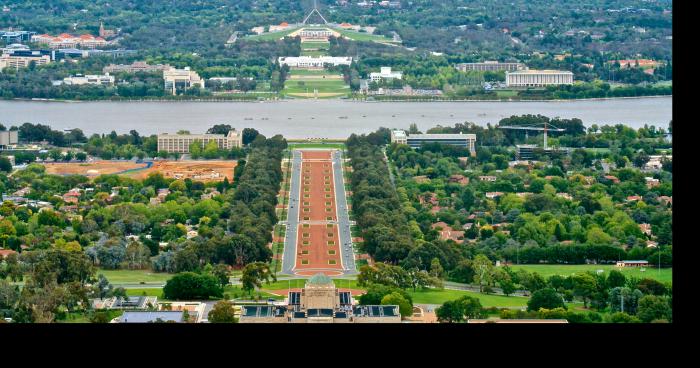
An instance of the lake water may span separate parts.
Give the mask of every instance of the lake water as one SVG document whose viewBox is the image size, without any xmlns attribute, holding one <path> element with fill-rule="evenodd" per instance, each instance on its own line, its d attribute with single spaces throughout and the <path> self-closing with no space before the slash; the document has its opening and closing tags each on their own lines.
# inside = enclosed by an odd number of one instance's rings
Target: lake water
<svg viewBox="0 0 700 368">
<path fill-rule="evenodd" d="M 522 114 L 541 114 L 549 117 L 580 118 L 586 126 L 623 123 L 635 128 L 648 124 L 666 129 L 672 117 L 672 97 L 653 97 L 651 98 L 595 100 L 528 102 L 364 102 L 337 100 L 300 100 L 272 102 L 84 102 L 12 101 L 0 101 L 0 122 L 8 127 L 26 122 L 48 124 L 54 129 L 80 128 L 87 134 L 116 132 L 125 133 L 133 129 L 144 135 L 166 132 L 173 133 L 182 129 L 189 130 L 193 133 L 201 133 L 215 124 L 229 124 L 238 129 L 253 127 L 265 135 L 281 134 L 288 138 L 346 138 L 353 133 L 370 133 L 379 127 L 408 128 L 411 123 L 416 123 L 421 131 L 439 124 L 444 126 L 469 121 L 480 125 L 495 124 L 502 118 Z"/>
</svg>

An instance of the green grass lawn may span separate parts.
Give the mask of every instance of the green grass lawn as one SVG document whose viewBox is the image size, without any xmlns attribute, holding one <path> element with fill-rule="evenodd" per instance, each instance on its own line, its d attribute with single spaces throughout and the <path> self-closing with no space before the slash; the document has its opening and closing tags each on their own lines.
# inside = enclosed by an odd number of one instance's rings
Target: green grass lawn
<svg viewBox="0 0 700 368">
<path fill-rule="evenodd" d="M 249 294 L 241 289 L 240 285 L 238 286 L 229 285 L 224 288 L 224 294 L 228 294 L 229 297 L 234 299 L 239 298 L 247 299 L 250 298 Z M 277 300 L 282 300 L 286 296 L 282 295 L 276 295 L 261 291 L 255 291 L 251 294 L 254 299 L 259 294 L 261 298 L 265 300 L 269 298 L 273 298 Z M 263 282 L 263 287 L 265 290 L 266 286 Z"/>
<path fill-rule="evenodd" d="M 159 300 L 163 299 L 163 288 L 130 288 L 125 290 L 128 296 L 156 296 Z"/>
<path fill-rule="evenodd" d="M 102 274 L 113 284 L 138 283 L 144 282 L 149 283 L 164 283 L 173 276 L 173 274 L 165 273 L 156 273 L 150 270 L 109 270 L 99 269 L 96 274 Z"/>
<path fill-rule="evenodd" d="M 65 319 L 60 320 L 56 320 L 57 323 L 91 323 L 89 314 L 85 312 L 74 312 L 72 313 L 67 313 Z M 109 316 L 109 320 L 113 319 L 122 315 L 123 314 L 123 310 L 105 310 Z"/>
<path fill-rule="evenodd" d="M 512 270 L 523 269 L 529 272 L 537 272 L 545 278 L 556 274 L 564 276 L 568 276 L 574 273 L 581 272 L 603 270 L 607 272 L 613 269 L 621 271 L 626 277 L 649 278 L 657 280 L 666 283 L 672 282 L 672 268 L 663 268 L 659 271 L 657 268 L 649 267 L 643 272 L 638 268 L 634 267 L 622 268 L 618 268 L 614 265 L 511 265 Z"/>
<path fill-rule="evenodd" d="M 333 28 L 342 35 L 350 39 L 357 41 L 365 41 L 380 42 L 384 42 L 393 43 L 393 39 L 382 35 L 375 35 L 367 33 L 348 30 L 337 28 Z"/>
<path fill-rule="evenodd" d="M 267 33 L 259 35 L 251 35 L 245 36 L 245 40 L 266 41 L 272 41 L 280 39 L 289 34 L 300 28 L 298 27 L 294 28 L 291 28 L 287 30 L 280 31 Z"/>
<path fill-rule="evenodd" d="M 448 290 L 429 289 L 425 290 L 420 290 L 416 292 L 408 291 L 413 299 L 413 304 L 442 304 L 447 301 L 454 300 L 466 295 L 467 296 L 475 297 L 479 299 L 483 307 L 523 307 L 527 305 L 528 298 L 513 296 L 508 297 L 500 295 L 491 295 L 459 290 Z"/>
<path fill-rule="evenodd" d="M 518 91 L 512 90 L 498 90 L 497 92 L 496 90 L 497 97 L 502 98 L 516 97 L 518 95 Z"/>
</svg>

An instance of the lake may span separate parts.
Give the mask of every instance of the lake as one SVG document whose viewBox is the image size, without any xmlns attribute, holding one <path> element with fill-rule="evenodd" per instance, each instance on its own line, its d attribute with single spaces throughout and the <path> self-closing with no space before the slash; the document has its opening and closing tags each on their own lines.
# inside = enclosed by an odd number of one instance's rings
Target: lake
<svg viewBox="0 0 700 368">
<path fill-rule="evenodd" d="M 491 102 L 477 101 L 455 102 L 366 102 L 339 100 L 298 100 L 267 102 L 112 102 L 0 101 L 0 122 L 8 127 L 26 122 L 48 124 L 54 129 L 81 128 L 86 134 L 115 132 L 126 133 L 133 129 L 144 135 L 166 132 L 173 133 L 182 129 L 201 134 L 214 124 L 229 124 L 238 129 L 253 127 L 265 135 L 281 134 L 288 138 L 346 138 L 353 133 L 370 133 L 379 127 L 406 128 L 414 122 L 421 131 L 439 124 L 444 126 L 467 121 L 481 125 L 496 124 L 501 119 L 512 115 L 539 114 L 551 117 L 580 118 L 586 126 L 623 123 L 635 128 L 648 124 L 666 129 L 672 117 L 672 97 L 651 97 L 645 98 L 594 100 L 517 102 Z"/>
</svg>

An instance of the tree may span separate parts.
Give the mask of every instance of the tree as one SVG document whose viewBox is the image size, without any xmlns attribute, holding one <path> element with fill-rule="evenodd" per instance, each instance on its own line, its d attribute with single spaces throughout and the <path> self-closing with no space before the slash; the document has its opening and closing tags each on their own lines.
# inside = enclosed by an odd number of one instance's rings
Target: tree
<svg viewBox="0 0 700 368">
<path fill-rule="evenodd" d="M 242 272 L 241 281 L 243 290 L 252 295 L 252 291 L 257 287 L 258 288 L 262 287 L 262 282 L 270 283 L 270 279 L 276 282 L 276 276 L 270 269 L 269 264 L 262 262 L 254 262 L 245 266 Z"/>
<path fill-rule="evenodd" d="M 454 301 L 446 301 L 443 305 L 435 309 L 436 316 L 439 322 L 444 323 L 457 323 L 463 321 L 465 313 L 463 304 L 456 300 Z"/>
<path fill-rule="evenodd" d="M 608 275 L 606 281 L 608 288 L 613 288 L 620 287 L 625 285 L 627 280 L 623 273 L 617 270 L 611 270 Z"/>
<path fill-rule="evenodd" d="M 236 323 L 237 319 L 235 317 L 235 311 L 233 306 L 230 302 L 226 301 L 218 301 L 214 306 L 208 315 L 209 322 L 214 323 Z"/>
<path fill-rule="evenodd" d="M 259 133 L 256 129 L 252 128 L 244 128 L 242 132 L 242 143 L 243 145 L 247 145 L 255 140 L 259 134 Z"/>
<path fill-rule="evenodd" d="M 644 322 L 651 322 L 655 320 L 662 320 L 671 321 L 671 315 L 672 311 L 668 301 L 666 298 L 654 295 L 646 295 L 639 299 L 637 314 L 637 317 Z"/>
<path fill-rule="evenodd" d="M 391 292 L 393 293 L 387 295 L 383 297 L 381 301 L 381 305 L 398 305 L 400 313 L 403 318 L 411 316 L 413 312 L 411 303 L 403 297 L 400 293 L 396 292 Z"/>
<path fill-rule="evenodd" d="M 473 259 L 472 263 L 472 267 L 474 271 L 474 282 L 479 284 L 480 292 L 483 292 L 484 288 L 484 285 L 491 285 L 493 281 L 493 273 L 494 265 L 485 255 L 479 254 Z"/>
<path fill-rule="evenodd" d="M 584 307 L 588 307 L 588 302 L 593 296 L 597 291 L 597 285 L 596 280 L 593 276 L 588 273 L 578 273 L 572 276 L 573 286 L 573 291 L 574 295 L 580 297 L 584 303 Z"/>
<path fill-rule="evenodd" d="M 541 308 L 549 309 L 560 308 L 566 308 L 566 307 L 562 298 L 553 288 L 546 288 L 534 292 L 530 298 L 527 303 L 527 311 L 537 311 Z"/>
<path fill-rule="evenodd" d="M 202 275 L 191 272 L 186 272 L 177 274 L 167 281 L 163 291 L 164 298 L 172 300 L 201 299 L 208 299 L 211 297 L 221 297 L 223 294 L 223 290 L 220 286 L 218 280 L 213 275 Z"/>
<path fill-rule="evenodd" d="M 220 284 L 222 288 L 228 285 L 229 281 L 230 273 L 229 268 L 227 265 L 223 264 L 216 264 L 212 269 L 212 275 L 213 275 L 218 279 Z"/>
<path fill-rule="evenodd" d="M 7 172 L 11 172 L 12 170 L 12 165 L 10 161 L 7 157 L 1 156 L 0 157 L 0 171 Z"/>
<path fill-rule="evenodd" d="M 203 151 L 202 146 L 202 142 L 203 141 L 195 139 L 189 146 L 189 152 L 191 156 L 193 159 L 197 159 L 201 157 Z"/>
</svg>

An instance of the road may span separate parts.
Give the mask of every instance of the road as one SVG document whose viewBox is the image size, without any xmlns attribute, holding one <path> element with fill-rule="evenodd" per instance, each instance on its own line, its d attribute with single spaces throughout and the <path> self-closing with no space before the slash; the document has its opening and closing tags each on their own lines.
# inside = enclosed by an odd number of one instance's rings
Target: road
<svg viewBox="0 0 700 368">
<path fill-rule="evenodd" d="M 299 205 L 301 178 L 301 169 L 302 159 L 300 151 L 294 150 L 292 153 L 290 179 L 290 187 L 286 226 L 286 230 L 282 260 L 282 265 L 281 274 L 293 275 L 293 269 L 296 263 L 297 241 L 297 232 L 299 221 Z"/>
<path fill-rule="evenodd" d="M 346 275 L 356 274 L 357 272 L 354 255 L 351 232 L 350 223 L 344 179 L 342 152 L 336 150 L 333 154 L 333 167 L 336 201 L 337 216 L 341 248 L 341 254 Z"/>
</svg>

